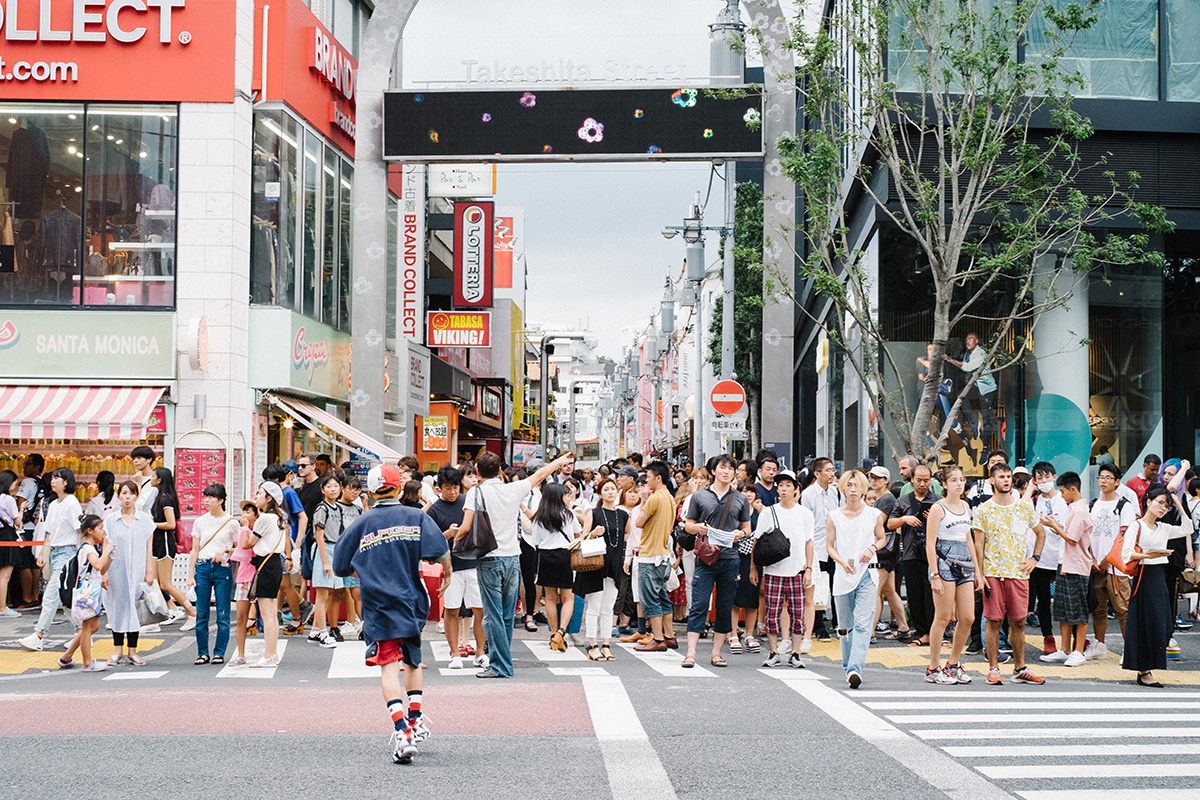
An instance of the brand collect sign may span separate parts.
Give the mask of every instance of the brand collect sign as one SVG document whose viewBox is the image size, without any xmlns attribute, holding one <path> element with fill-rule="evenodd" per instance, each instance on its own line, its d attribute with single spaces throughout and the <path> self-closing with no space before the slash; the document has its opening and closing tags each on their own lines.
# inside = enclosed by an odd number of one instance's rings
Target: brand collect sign
<svg viewBox="0 0 1200 800">
<path fill-rule="evenodd" d="M 400 317 L 400 332 L 403 338 L 418 342 L 422 340 L 425 294 L 424 290 L 426 238 L 425 191 L 425 166 L 404 164 L 400 168 L 401 262 L 398 281 Z"/>
<path fill-rule="evenodd" d="M 492 276 L 494 205 L 490 202 L 456 202 L 454 206 L 454 290 L 453 301 L 456 306 L 485 307 L 492 305 Z"/>
<path fill-rule="evenodd" d="M 113 313 L 78 311 L 0 311 L 0 377 L 15 379 L 173 379 L 175 363 L 174 314 L 145 312 Z"/>
<path fill-rule="evenodd" d="M 232 102 L 234 85 L 235 0 L 8 0 L 0 5 L 0 81 L 5 99 Z"/>
<path fill-rule="evenodd" d="M 430 312 L 428 322 L 427 345 L 437 347 L 458 347 L 481 348 L 490 347 L 491 318 L 489 312 Z"/>
</svg>

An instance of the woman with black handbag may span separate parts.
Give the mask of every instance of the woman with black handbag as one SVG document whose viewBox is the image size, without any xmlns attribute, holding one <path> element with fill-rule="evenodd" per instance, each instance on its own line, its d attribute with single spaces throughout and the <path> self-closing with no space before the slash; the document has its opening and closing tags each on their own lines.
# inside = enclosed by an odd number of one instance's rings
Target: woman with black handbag
<svg viewBox="0 0 1200 800">
<path fill-rule="evenodd" d="M 566 503 L 568 489 L 562 484 L 552 483 L 543 487 L 541 499 L 533 519 L 532 542 L 538 551 L 538 566 L 536 584 L 543 588 L 549 625 L 552 632 L 550 649 L 562 652 L 566 651 L 565 626 L 559 626 L 559 620 L 570 621 L 574 608 L 574 574 L 571 568 L 569 546 L 582 531 L 582 527 Z"/>
<path fill-rule="evenodd" d="M 588 538 L 603 537 L 606 545 L 604 567 L 599 570 L 576 573 L 575 594 L 585 596 L 584 626 L 588 644 L 588 659 L 600 661 L 614 661 L 610 646 L 614 620 L 614 611 L 620 578 L 623 574 L 623 561 L 629 516 L 625 510 L 617 506 L 618 488 L 613 478 L 605 477 L 600 480 L 597 489 L 600 501 L 595 508 L 590 510 L 584 528 L 589 531 Z"/>
<path fill-rule="evenodd" d="M 264 654 L 262 659 L 248 665 L 253 668 L 268 668 L 277 666 L 281 661 L 277 651 L 279 624 L 276 611 L 279 588 L 285 569 L 290 569 L 292 558 L 289 536 L 285 534 L 284 516 L 280 509 L 283 499 L 282 489 L 278 483 L 266 481 L 260 485 L 255 501 L 260 513 L 249 536 L 254 555 L 251 562 L 256 570 L 250 584 L 250 601 L 257 600 L 264 638 Z M 280 551 L 286 549 L 286 558 L 280 563 Z"/>
</svg>

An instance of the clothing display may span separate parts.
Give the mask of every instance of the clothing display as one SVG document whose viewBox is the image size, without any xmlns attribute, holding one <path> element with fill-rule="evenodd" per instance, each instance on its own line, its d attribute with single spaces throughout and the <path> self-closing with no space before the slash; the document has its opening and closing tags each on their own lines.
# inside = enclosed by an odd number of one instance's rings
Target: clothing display
<svg viewBox="0 0 1200 800">
<path fill-rule="evenodd" d="M 35 218 L 40 215 L 43 205 L 45 187 L 49 169 L 48 147 L 44 133 L 34 125 L 15 129 L 10 142 L 5 184 L 9 194 L 9 200 L 16 202 L 16 218 Z"/>
</svg>

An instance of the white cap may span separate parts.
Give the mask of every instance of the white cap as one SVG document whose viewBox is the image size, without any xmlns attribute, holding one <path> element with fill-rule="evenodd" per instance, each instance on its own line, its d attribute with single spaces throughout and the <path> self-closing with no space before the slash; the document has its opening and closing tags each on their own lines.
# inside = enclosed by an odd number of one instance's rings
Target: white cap
<svg viewBox="0 0 1200 800">
<path fill-rule="evenodd" d="M 282 489 L 279 484 L 273 481 L 267 481 L 261 484 L 261 487 L 268 496 L 272 498 L 277 506 L 282 507 L 284 495 Z"/>
</svg>

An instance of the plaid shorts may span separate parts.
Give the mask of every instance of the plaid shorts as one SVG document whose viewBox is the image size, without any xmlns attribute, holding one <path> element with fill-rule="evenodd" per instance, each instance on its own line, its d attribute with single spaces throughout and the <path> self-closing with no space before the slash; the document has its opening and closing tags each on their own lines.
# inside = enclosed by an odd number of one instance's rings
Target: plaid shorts
<svg viewBox="0 0 1200 800">
<path fill-rule="evenodd" d="M 1054 621 L 1071 625 L 1087 624 L 1091 616 L 1087 605 L 1088 576 L 1063 573 L 1059 573 L 1056 578 L 1052 610 Z"/>
<path fill-rule="evenodd" d="M 777 635 L 781 633 L 780 624 L 781 611 L 786 601 L 790 622 L 790 633 L 801 636 L 804 632 L 804 608 L 806 596 L 804 584 L 804 572 L 796 576 L 786 577 L 767 575 L 762 576 L 765 588 L 766 604 L 766 614 L 763 623 L 764 631 L 769 634 Z"/>
</svg>

